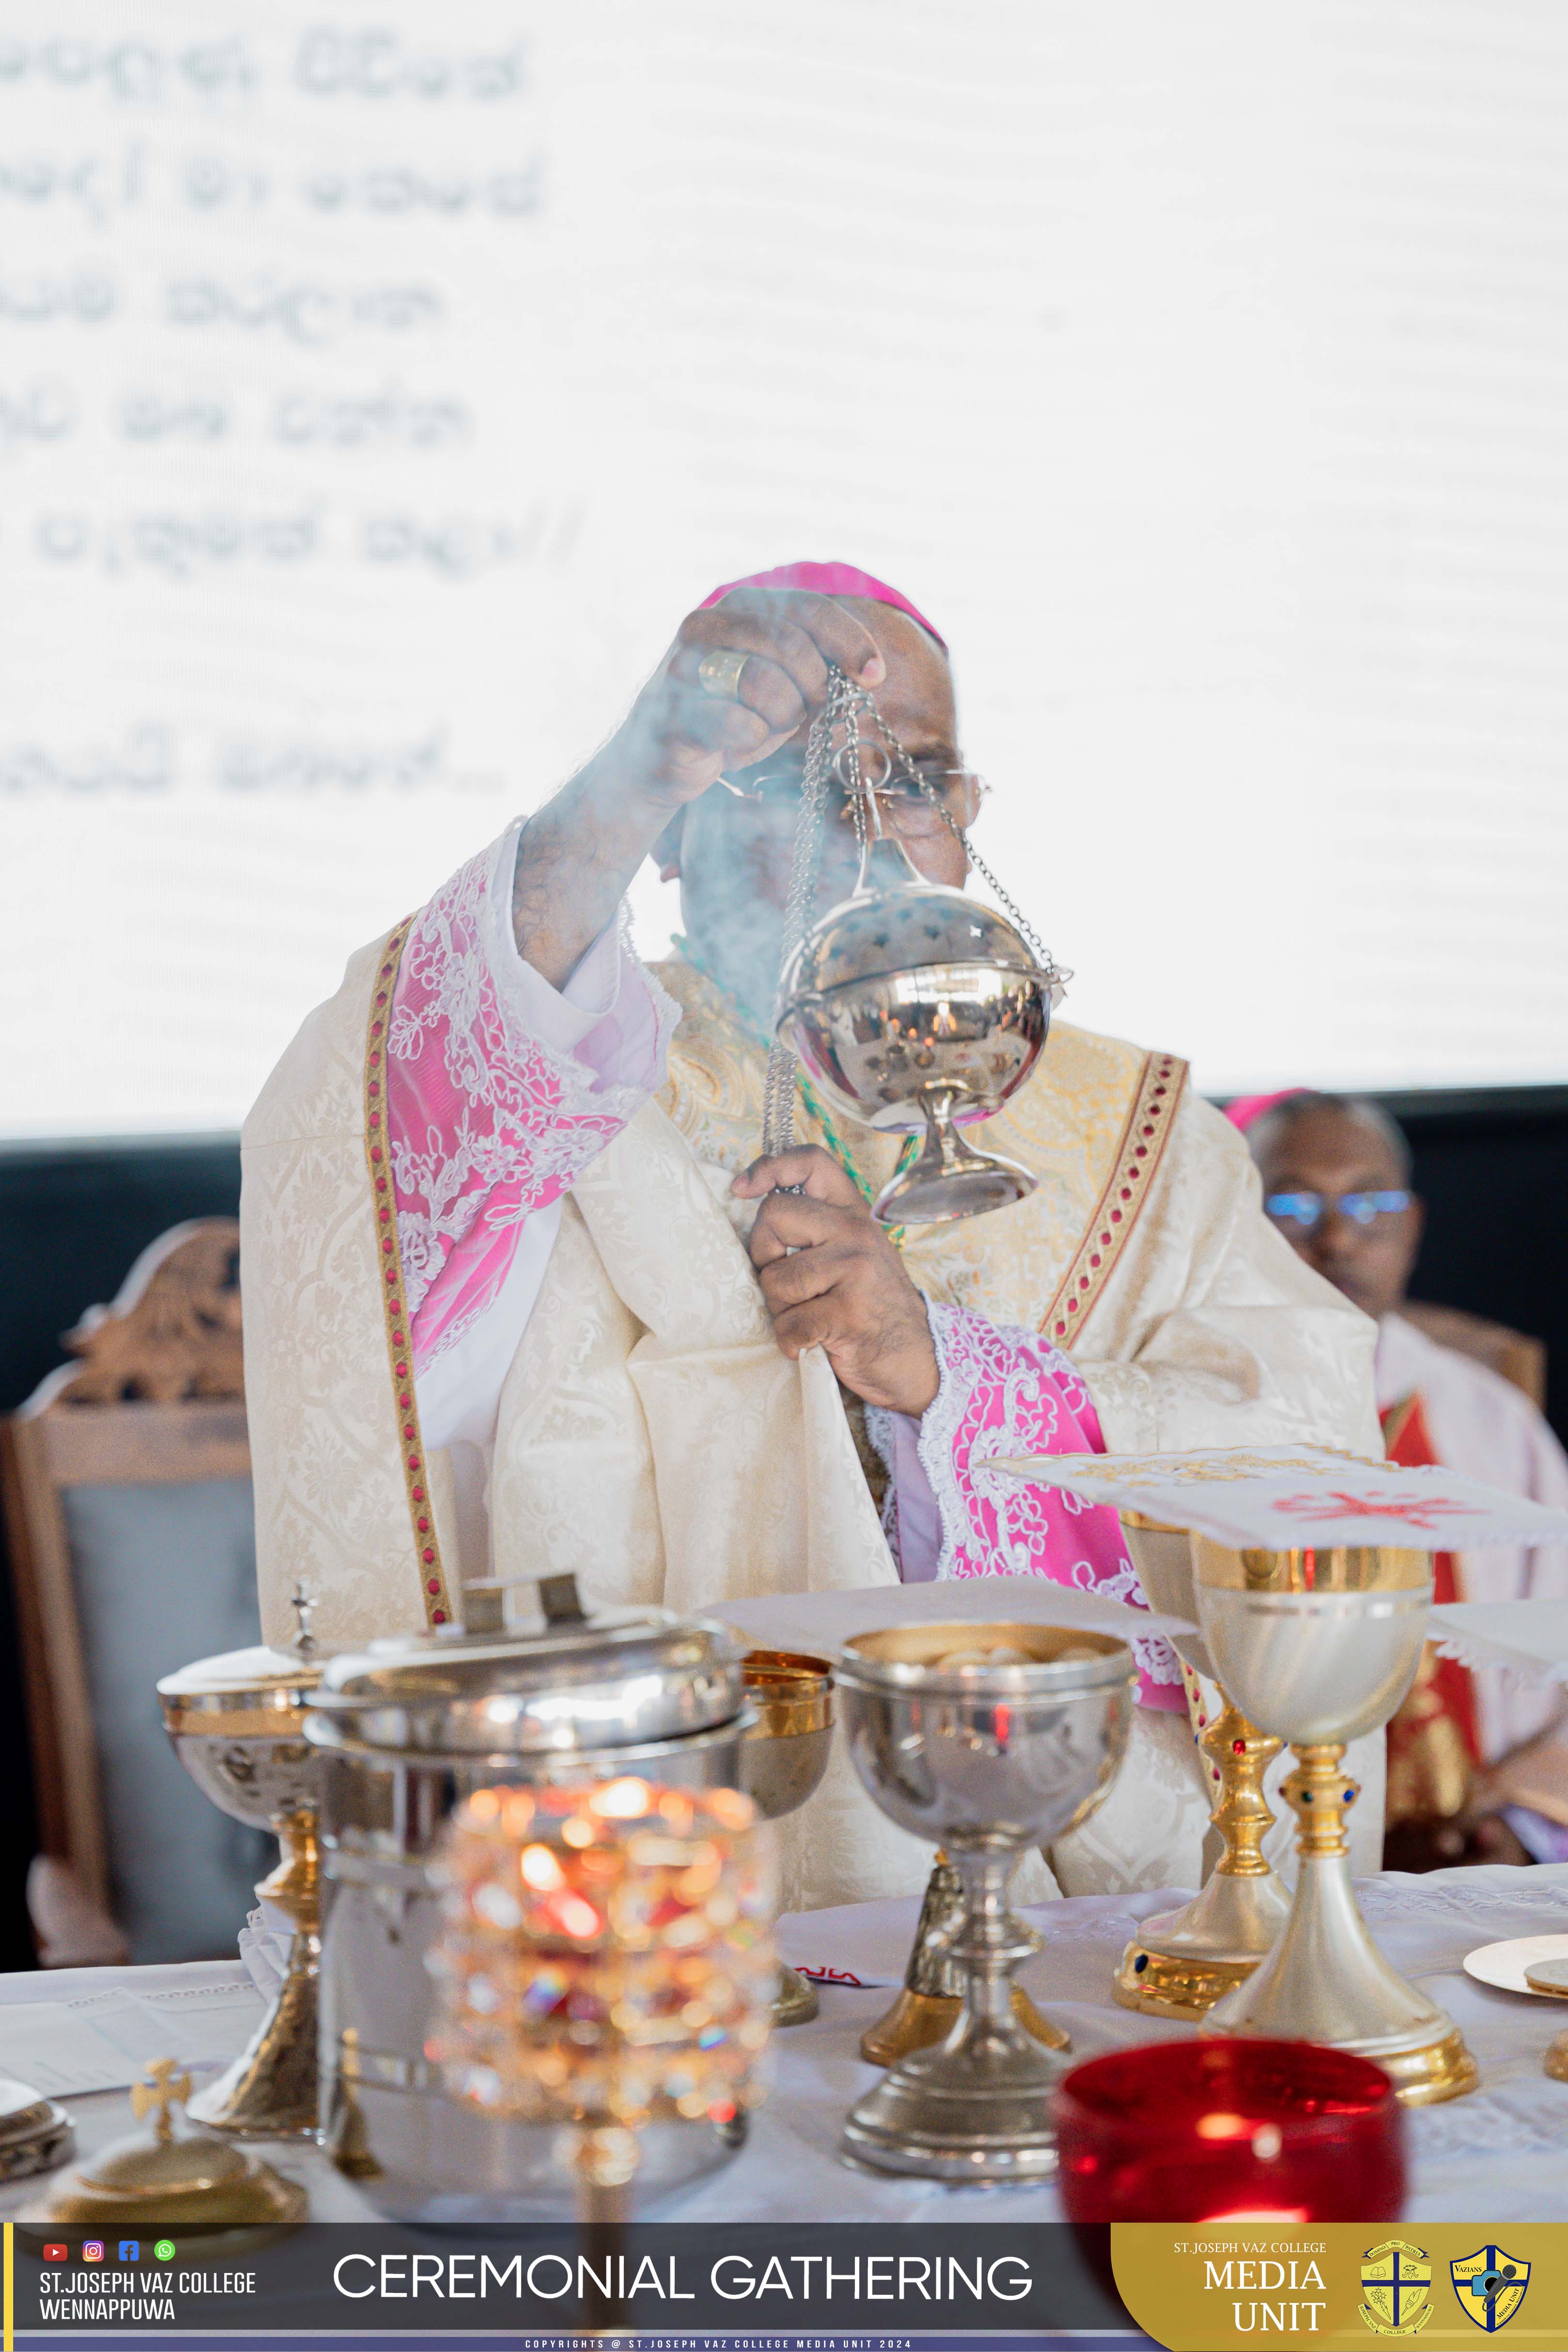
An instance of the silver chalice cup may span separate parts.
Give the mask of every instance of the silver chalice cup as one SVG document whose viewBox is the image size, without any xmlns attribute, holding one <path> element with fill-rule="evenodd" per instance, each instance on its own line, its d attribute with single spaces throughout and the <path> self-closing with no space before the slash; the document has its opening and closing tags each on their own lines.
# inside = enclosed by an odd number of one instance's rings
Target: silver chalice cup
<svg viewBox="0 0 1568 2352">
<path fill-rule="evenodd" d="M 1361 1792 L 1342 1768 L 1346 1743 L 1385 1724 L 1411 1686 L 1426 1634 L 1433 1577 L 1426 1552 L 1386 1547 L 1233 1550 L 1194 1534 L 1193 1552 L 1199 1619 L 1218 1677 L 1250 1718 L 1291 1743 L 1298 1764 L 1281 1791 L 1298 1815 L 1299 1877 L 1285 1932 L 1252 1974 L 1209 2011 L 1205 2032 L 1301 2039 L 1353 2051 L 1382 2065 L 1405 2104 L 1423 2105 L 1456 2097 L 1476 2087 L 1479 2072 L 1451 2017 L 1390 1968 L 1370 1937 L 1354 1898 L 1344 1817 Z"/>
<path fill-rule="evenodd" d="M 957 890 L 923 882 L 895 838 L 868 837 L 858 886 L 810 929 L 781 976 L 778 1033 L 836 1108 L 879 1130 L 925 1135 L 921 1153 L 879 1195 L 872 1213 L 883 1223 L 948 1222 L 1021 1200 L 1036 1189 L 1036 1176 L 1016 1162 L 973 1150 L 958 1130 L 994 1115 L 1028 1078 L 1047 1041 L 1056 973 L 1042 969 L 1019 931 L 1005 917 Z"/>
<path fill-rule="evenodd" d="M 840 1654 L 836 1671 L 844 1730 L 856 1770 L 878 1806 L 900 1826 L 944 1848 L 963 1882 L 966 1916 L 946 1948 L 963 1975 L 963 2008 L 944 2042 L 904 2055 L 849 2114 L 841 2145 L 845 2160 L 858 2166 L 942 2179 L 1033 2180 L 1055 2168 L 1056 2150 L 1047 2099 L 1065 2064 L 1019 2025 L 1012 2009 L 1013 1969 L 1040 1944 L 1008 1906 L 1007 1885 L 1025 1849 L 1050 1843 L 1085 1819 L 1106 1795 L 1127 1745 L 1136 1671 L 1128 1644 L 1103 1634 L 1037 1625 L 971 1623 L 909 1626 L 858 1636 Z"/>
<path fill-rule="evenodd" d="M 224 2074 L 188 2102 L 187 2113 L 207 2128 L 246 2138 L 313 2137 L 318 2128 L 317 2014 L 320 1934 L 318 1818 L 321 1758 L 304 1740 L 305 1708 L 320 1677 L 321 1661 L 306 1633 L 290 1650 L 255 1648 L 198 1661 L 163 1679 L 157 1686 L 166 1730 L 180 1762 L 206 1796 L 231 1818 L 277 1834 L 282 1850 L 280 1864 L 256 1890 L 289 1917 L 294 1930 L 282 1983 L 246 2049 Z"/>
</svg>

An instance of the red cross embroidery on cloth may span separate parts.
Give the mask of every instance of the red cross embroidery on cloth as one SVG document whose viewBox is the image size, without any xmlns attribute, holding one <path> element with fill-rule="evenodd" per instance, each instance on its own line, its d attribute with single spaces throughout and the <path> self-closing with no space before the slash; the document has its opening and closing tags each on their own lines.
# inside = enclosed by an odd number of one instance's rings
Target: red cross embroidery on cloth
<svg viewBox="0 0 1568 2352">
<path fill-rule="evenodd" d="M 1398 1518 L 1429 1532 L 1436 1518 L 1453 1515 L 1474 1516 L 1472 1505 L 1453 1498 L 1432 1497 L 1411 1503 L 1369 1499 L 1336 1491 L 1326 1494 L 1278 1498 L 1271 1507 L 1279 1512 L 1315 1516 Z M 1335 1505 L 1340 1507 L 1337 1515 L 1329 1507 Z"/>
</svg>

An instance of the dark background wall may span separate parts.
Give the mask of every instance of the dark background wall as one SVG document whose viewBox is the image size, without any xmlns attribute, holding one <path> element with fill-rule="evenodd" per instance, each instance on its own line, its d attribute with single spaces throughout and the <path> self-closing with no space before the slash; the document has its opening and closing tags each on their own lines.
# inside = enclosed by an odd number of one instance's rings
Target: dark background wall
<svg viewBox="0 0 1568 2352">
<path fill-rule="evenodd" d="M 1414 1288 L 1418 1297 L 1487 1315 L 1545 1339 L 1549 1347 L 1551 1419 L 1568 1439 L 1568 1239 L 1562 1213 L 1568 1202 L 1568 1088 L 1384 1096 L 1414 1144 L 1416 1184 L 1429 1201 L 1429 1228 Z M 170 1226 L 188 1217 L 237 1213 L 239 1193 L 238 1146 L 234 1137 L 0 1148 L 0 1230 L 5 1234 L 5 1283 L 0 1291 L 0 1411 L 11 1411 L 63 1357 L 58 1339 L 89 1304 L 112 1298 L 136 1254 Z M 22 1891 L 34 1846 L 28 1759 L 8 1572 L 0 1577 L 0 1970 L 33 1965 Z"/>
<path fill-rule="evenodd" d="M 1428 1226 L 1411 1289 L 1415 1297 L 1470 1310 L 1544 1339 L 1548 1349 L 1548 1415 L 1560 1438 L 1568 1439 L 1568 1087 L 1385 1095 L 1379 1097 L 1403 1126 L 1414 1150 L 1415 1187 L 1428 1202 Z"/>
</svg>

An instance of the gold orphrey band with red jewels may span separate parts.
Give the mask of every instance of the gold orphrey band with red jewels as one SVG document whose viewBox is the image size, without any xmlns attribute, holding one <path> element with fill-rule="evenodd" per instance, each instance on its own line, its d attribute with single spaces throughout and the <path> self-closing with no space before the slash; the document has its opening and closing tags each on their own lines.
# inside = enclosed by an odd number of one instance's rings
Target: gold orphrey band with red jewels
<svg viewBox="0 0 1568 2352">
<path fill-rule="evenodd" d="M 414 919 L 412 915 L 395 928 L 384 941 L 378 964 L 368 1023 L 364 1067 L 365 1147 L 372 1190 L 388 1358 L 405 1482 L 427 1625 L 447 1623 L 453 1615 L 430 1499 L 426 1466 L 415 1391 L 409 1318 L 406 1311 L 388 1140 L 386 1066 L 391 1008 L 402 953 Z"/>
<path fill-rule="evenodd" d="M 1085 1237 L 1040 1327 L 1044 1335 L 1058 1344 L 1076 1337 L 1109 1280 L 1131 1234 L 1163 1155 L 1188 1072 L 1186 1062 L 1170 1054 L 1152 1053 L 1146 1058 L 1137 1092 L 1119 1144 L 1113 1168 Z"/>
</svg>

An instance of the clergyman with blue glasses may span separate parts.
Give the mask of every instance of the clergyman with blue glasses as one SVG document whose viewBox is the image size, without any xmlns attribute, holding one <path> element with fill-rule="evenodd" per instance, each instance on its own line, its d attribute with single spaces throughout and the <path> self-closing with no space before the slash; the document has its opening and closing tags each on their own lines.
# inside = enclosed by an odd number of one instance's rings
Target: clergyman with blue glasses
<svg viewBox="0 0 1568 2352">
<path fill-rule="evenodd" d="M 1266 1213 L 1303 1259 L 1377 1322 L 1376 1394 L 1388 1456 L 1409 1464 L 1438 1463 L 1559 1507 L 1568 1506 L 1568 1457 L 1529 1397 L 1484 1364 L 1435 1340 L 1400 1312 L 1420 1245 L 1424 1207 L 1412 1190 L 1409 1144 L 1389 1114 L 1370 1101 L 1301 1090 L 1231 1106 L 1259 1170 Z M 1466 1862 L 1568 1860 L 1568 1701 L 1549 1685 L 1508 1685 L 1499 1674 L 1470 1673 L 1428 1649 L 1412 1692 L 1389 1727 L 1385 1867 L 1428 1868 Z M 1568 1597 L 1568 1549 L 1499 1548 L 1477 1554 L 1436 1556 L 1437 1598 L 1479 1600 Z"/>
</svg>

